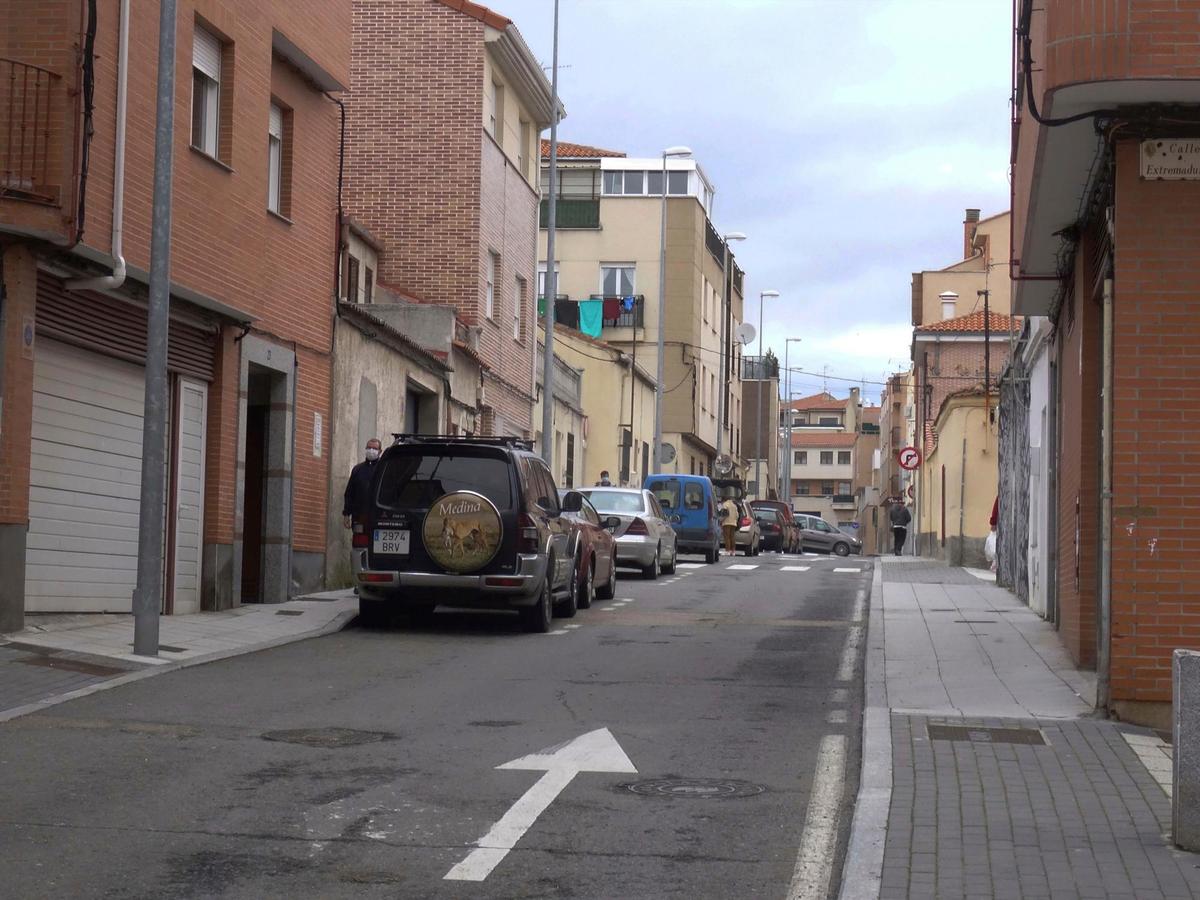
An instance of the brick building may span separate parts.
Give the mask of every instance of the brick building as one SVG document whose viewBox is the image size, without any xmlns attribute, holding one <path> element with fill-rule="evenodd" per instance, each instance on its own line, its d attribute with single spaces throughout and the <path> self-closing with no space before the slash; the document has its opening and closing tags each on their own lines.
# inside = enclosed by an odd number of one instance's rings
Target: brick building
<svg viewBox="0 0 1200 900">
<path fill-rule="evenodd" d="M 350 214 L 381 242 L 376 278 L 401 292 L 428 303 L 452 305 L 467 326 L 477 330 L 479 354 L 487 361 L 481 432 L 533 436 L 534 362 L 536 343 L 534 292 L 538 227 L 538 135 L 551 121 L 552 87 L 512 21 L 469 0 L 354 0 L 352 90 L 347 99 L 347 206 Z"/>
<path fill-rule="evenodd" d="M 857 495 L 862 484 L 857 457 L 864 420 L 860 388 L 852 388 L 849 397 L 840 399 L 825 391 L 815 395 L 796 399 L 784 404 L 780 416 L 780 426 L 789 437 L 790 449 L 785 466 L 789 473 L 789 500 L 797 511 L 819 516 L 834 524 L 845 525 L 857 521 L 859 506 Z M 862 444 L 870 457 L 875 446 L 872 440 Z M 876 418 L 870 430 L 875 433 L 878 427 Z"/>
<path fill-rule="evenodd" d="M 275 601 L 320 580 L 324 559 L 327 459 L 322 425 L 328 415 L 337 184 L 338 109 L 325 95 L 349 82 L 350 5 L 347 1 L 229 4 L 219 0 L 184 0 L 178 7 L 169 365 L 171 394 L 164 612 L 222 608 L 247 600 Z M 1 1 L 0 18 L 9 23 L 0 39 L 0 251 L 3 263 L 0 312 L 0 571 L 0 631 L 18 628 L 26 610 L 128 611 L 135 582 L 155 106 L 158 3 L 128 0 L 127 61 L 121 45 L 121 0 Z M 117 115 L 122 85 L 127 89 L 127 114 Z"/>
<path fill-rule="evenodd" d="M 1171 653 L 1174 648 L 1200 649 L 1200 605 L 1194 592 L 1200 569 L 1195 543 L 1200 472 L 1200 423 L 1192 413 L 1200 367 L 1200 273 L 1195 262 L 1200 186 L 1196 179 L 1196 130 L 1200 127 L 1199 4 L 1194 0 L 1078 3 L 1058 0 L 1037 4 L 1024 0 L 1017 4 L 1013 137 L 1014 309 L 1018 314 L 1047 316 L 1053 327 L 1049 349 L 1055 373 L 1055 479 L 1048 483 L 1055 539 L 1050 606 L 1074 660 L 1097 667 L 1100 704 L 1126 720 L 1165 723 L 1171 699 Z"/>
</svg>

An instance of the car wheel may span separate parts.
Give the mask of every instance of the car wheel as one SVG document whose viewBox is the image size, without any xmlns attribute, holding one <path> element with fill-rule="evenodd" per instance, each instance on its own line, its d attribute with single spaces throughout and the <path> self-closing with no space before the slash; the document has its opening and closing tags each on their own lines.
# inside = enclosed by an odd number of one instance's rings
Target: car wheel
<svg viewBox="0 0 1200 900">
<path fill-rule="evenodd" d="M 617 577 L 616 572 L 616 560 L 614 555 L 610 562 L 610 572 L 608 582 L 597 589 L 596 594 L 598 598 L 607 600 L 612 599 L 615 595 Z"/>
<path fill-rule="evenodd" d="M 845 557 L 849 555 L 850 551 L 849 545 L 844 542 L 837 542 L 833 548 L 833 553 L 840 557 Z"/>
<path fill-rule="evenodd" d="M 542 585 L 538 600 L 533 606 L 521 608 L 522 623 L 525 631 L 532 633 L 549 633 L 553 613 L 552 606 L 552 597 L 549 571 L 553 570 L 553 561 L 552 561 Z"/>
<path fill-rule="evenodd" d="M 553 606 L 553 613 L 554 617 L 571 618 L 575 616 L 578 608 L 579 582 L 577 575 L 580 563 L 577 559 L 572 566 L 568 583 L 568 595 L 566 599 L 560 601 Z"/>
<path fill-rule="evenodd" d="M 358 603 L 359 610 L 358 619 L 359 624 L 365 627 L 372 628 L 380 627 L 389 623 L 389 611 L 385 603 L 380 600 L 361 598 L 360 596 Z"/>
<path fill-rule="evenodd" d="M 720 549 L 719 545 L 713 545 L 715 546 L 705 552 L 705 561 L 709 564 L 714 564 L 719 560 Z"/>
<path fill-rule="evenodd" d="M 675 574 L 677 563 L 677 550 L 673 548 L 669 564 L 663 564 L 661 568 L 662 572 L 669 575 Z"/>
<path fill-rule="evenodd" d="M 660 563 L 661 545 L 656 550 L 652 561 L 642 568 L 642 575 L 645 580 L 655 580 L 659 577 L 660 567 Z"/>
<path fill-rule="evenodd" d="M 591 607 L 596 595 L 595 578 L 595 560 L 592 556 L 588 561 L 577 591 L 577 602 L 578 608 L 587 609 Z"/>
</svg>

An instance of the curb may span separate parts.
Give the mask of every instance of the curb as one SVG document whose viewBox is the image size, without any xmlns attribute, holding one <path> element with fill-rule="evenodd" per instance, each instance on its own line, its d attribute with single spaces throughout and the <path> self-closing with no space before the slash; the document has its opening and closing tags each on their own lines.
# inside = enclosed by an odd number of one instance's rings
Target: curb
<svg viewBox="0 0 1200 900">
<path fill-rule="evenodd" d="M 71 691 L 0 712 L 0 723 L 42 711 L 63 703 L 163 674 L 261 651 L 313 638 L 326 636 L 343 630 L 358 614 L 357 610 L 351 609 L 339 613 L 321 628 L 307 632 L 281 637 L 231 650 L 222 650 L 201 656 L 154 666 Z"/>
<path fill-rule="evenodd" d="M 892 788 L 892 755 L 890 721 L 886 684 L 882 578 L 883 563 L 879 560 L 874 567 L 868 623 L 864 683 L 865 692 L 861 773 L 839 893 L 840 900 L 865 900 L 879 897 Z"/>
</svg>

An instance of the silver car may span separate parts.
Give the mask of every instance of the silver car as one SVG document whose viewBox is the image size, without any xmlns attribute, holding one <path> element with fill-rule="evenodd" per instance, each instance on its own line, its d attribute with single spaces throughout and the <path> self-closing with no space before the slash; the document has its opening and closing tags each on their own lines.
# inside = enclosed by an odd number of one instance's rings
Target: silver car
<svg viewBox="0 0 1200 900">
<path fill-rule="evenodd" d="M 762 534 L 760 524 L 749 505 L 744 501 L 738 500 L 739 514 L 738 529 L 735 533 L 735 545 L 736 549 L 743 551 L 745 556 L 758 556 L 762 543 Z"/>
<path fill-rule="evenodd" d="M 621 522 L 613 531 L 616 542 L 617 565 L 640 568 L 645 579 L 656 579 L 660 573 L 673 574 L 676 568 L 676 535 L 652 492 L 636 488 L 605 487 L 581 489 L 601 516 L 616 516 Z"/>
<path fill-rule="evenodd" d="M 805 514 L 796 514 L 797 523 L 801 529 L 801 539 L 802 549 L 831 553 L 841 556 L 862 554 L 862 542 L 857 538 L 837 529 L 818 517 Z"/>
</svg>

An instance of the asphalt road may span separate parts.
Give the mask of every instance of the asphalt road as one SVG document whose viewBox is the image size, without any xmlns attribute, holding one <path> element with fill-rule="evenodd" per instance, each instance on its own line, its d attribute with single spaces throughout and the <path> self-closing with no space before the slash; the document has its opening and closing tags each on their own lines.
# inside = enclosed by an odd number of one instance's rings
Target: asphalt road
<svg viewBox="0 0 1200 900">
<path fill-rule="evenodd" d="M 687 568 L 653 583 L 624 575 L 614 601 L 602 601 L 545 635 L 523 635 L 514 617 L 448 612 L 419 627 L 401 619 L 385 630 L 361 629 L 148 679 L 0 725 L 0 894 L 13 897 L 678 898 L 820 897 L 835 892 L 857 782 L 861 695 L 860 635 L 873 564 L 865 559 L 787 558 L 772 554 Z M 566 744 L 557 755 L 533 760 L 544 771 L 497 766 Z"/>
</svg>

